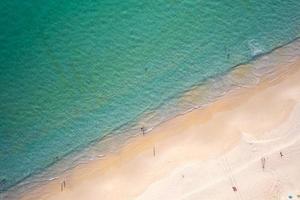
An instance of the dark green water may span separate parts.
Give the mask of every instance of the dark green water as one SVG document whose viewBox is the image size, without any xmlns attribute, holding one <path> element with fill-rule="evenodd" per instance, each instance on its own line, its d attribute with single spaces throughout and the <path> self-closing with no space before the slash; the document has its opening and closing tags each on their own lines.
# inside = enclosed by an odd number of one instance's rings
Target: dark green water
<svg viewBox="0 0 300 200">
<path fill-rule="evenodd" d="M 156 108 L 165 102 L 177 96 L 192 86 L 200 83 L 211 77 L 222 74 L 241 62 L 246 62 L 258 54 L 267 52 L 276 47 L 290 41 L 300 35 L 300 0 L 281 0 L 205 1 L 179 1 L 175 0 L 163 1 L 99 1 L 95 0 L 77 1 L 42 0 L 38 1 L 2 0 L 0 4 L 0 133 L 0 167 L 1 191 L 6 189 L 34 173 L 39 172 L 60 158 L 76 149 L 80 149 L 125 124 L 130 124 L 145 112 Z"/>
</svg>

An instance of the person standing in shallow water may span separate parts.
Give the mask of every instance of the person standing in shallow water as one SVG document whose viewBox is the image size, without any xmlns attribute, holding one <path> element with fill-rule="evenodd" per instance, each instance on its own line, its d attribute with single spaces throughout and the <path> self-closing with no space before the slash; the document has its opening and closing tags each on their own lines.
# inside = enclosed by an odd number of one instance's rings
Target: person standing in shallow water
<svg viewBox="0 0 300 200">
<path fill-rule="evenodd" d="M 229 60 L 230 59 L 230 55 L 229 51 L 227 47 L 225 47 L 225 52 L 227 60 Z"/>
<path fill-rule="evenodd" d="M 2 191 L 2 187 L 3 189 L 6 183 L 6 179 L 4 178 L 0 180 L 0 191 Z"/>
<path fill-rule="evenodd" d="M 142 127 L 141 128 L 142 135 L 145 135 L 145 129 L 146 128 Z"/>
</svg>

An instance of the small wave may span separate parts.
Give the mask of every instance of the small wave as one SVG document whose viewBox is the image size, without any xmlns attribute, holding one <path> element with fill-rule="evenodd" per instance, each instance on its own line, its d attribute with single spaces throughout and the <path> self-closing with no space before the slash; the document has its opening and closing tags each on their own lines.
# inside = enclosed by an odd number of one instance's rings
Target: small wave
<svg viewBox="0 0 300 200">
<path fill-rule="evenodd" d="M 146 127 L 145 132 L 148 133 L 161 124 L 177 116 L 190 112 L 195 109 L 200 109 L 221 98 L 229 92 L 242 87 L 251 87 L 259 83 L 262 77 L 268 76 L 276 79 L 276 66 L 288 65 L 292 61 L 300 57 L 300 39 L 298 39 L 269 53 L 256 57 L 264 51 L 255 40 L 249 41 L 249 46 L 253 51 L 254 60 L 237 66 L 223 75 L 209 79 L 204 83 L 194 86 L 183 93 L 165 102 L 154 109 L 145 111 L 134 123 L 120 127 L 113 132 L 99 140 L 95 141 L 87 148 L 83 150 L 74 152 L 59 161 L 43 172 L 32 176 L 15 186 L 11 188 L 3 194 L 4 199 L 16 199 L 26 191 L 37 186 L 42 182 L 52 181 L 58 179 L 63 174 L 66 178 L 71 170 L 80 165 L 88 164 L 91 160 L 104 159 L 106 154 L 116 152 L 123 146 L 127 144 L 129 140 L 141 134 L 140 127 Z"/>
<path fill-rule="evenodd" d="M 58 179 L 60 177 L 52 177 L 54 178 L 49 178 L 48 181 L 52 181 Z"/>
<path fill-rule="evenodd" d="M 252 57 L 254 57 L 263 53 L 264 51 L 265 53 L 264 48 L 255 40 L 253 39 L 249 41 L 248 44 Z"/>
</svg>

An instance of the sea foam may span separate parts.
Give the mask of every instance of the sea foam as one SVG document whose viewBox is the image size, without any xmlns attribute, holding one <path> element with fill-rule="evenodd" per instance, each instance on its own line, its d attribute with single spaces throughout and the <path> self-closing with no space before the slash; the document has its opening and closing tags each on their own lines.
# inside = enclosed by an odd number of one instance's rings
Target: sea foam
<svg viewBox="0 0 300 200">
<path fill-rule="evenodd" d="M 292 42 L 277 48 L 268 53 L 258 55 L 248 62 L 236 66 L 222 75 L 215 77 L 209 79 L 203 83 L 195 85 L 178 96 L 173 98 L 156 108 L 147 111 L 134 122 L 119 128 L 102 138 L 92 143 L 86 148 L 82 150 L 73 152 L 57 162 L 44 171 L 28 178 L 5 192 L 1 193 L 3 199 L 18 199 L 23 193 L 36 187 L 57 179 L 62 176 L 67 177 L 70 172 L 77 166 L 87 164 L 92 160 L 105 159 L 106 153 L 115 153 L 130 141 L 130 139 L 141 135 L 140 127 L 145 127 L 145 134 L 151 134 L 151 130 L 163 123 L 177 116 L 190 112 L 195 109 L 201 109 L 223 97 L 228 93 L 243 87 L 252 87 L 258 84 L 262 78 L 267 78 L 275 79 L 279 76 L 278 69 L 285 66 L 288 71 L 289 65 L 300 57 L 300 39 L 297 39 Z"/>
</svg>

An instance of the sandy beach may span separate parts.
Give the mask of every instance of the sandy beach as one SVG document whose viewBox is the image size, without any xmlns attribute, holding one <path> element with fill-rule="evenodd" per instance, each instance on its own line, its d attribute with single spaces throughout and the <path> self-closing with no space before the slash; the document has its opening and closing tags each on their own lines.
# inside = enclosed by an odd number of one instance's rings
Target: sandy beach
<svg viewBox="0 0 300 200">
<path fill-rule="evenodd" d="M 300 199 L 300 101 L 300 58 L 287 66 L 280 67 L 277 71 L 276 79 L 270 78 L 264 78 L 257 86 L 235 90 L 203 109 L 198 109 L 164 123 L 146 135 L 132 139 L 117 154 L 107 155 L 104 160 L 93 161 L 86 165 L 82 165 L 74 169 L 71 173 L 27 193 L 21 198 L 25 200 L 34 199 L 61 200 L 131 200 L 186 199 L 193 200 L 206 199 L 210 200 L 239 199 L 247 200 Z M 64 180 L 66 185 L 61 187 Z"/>
</svg>

